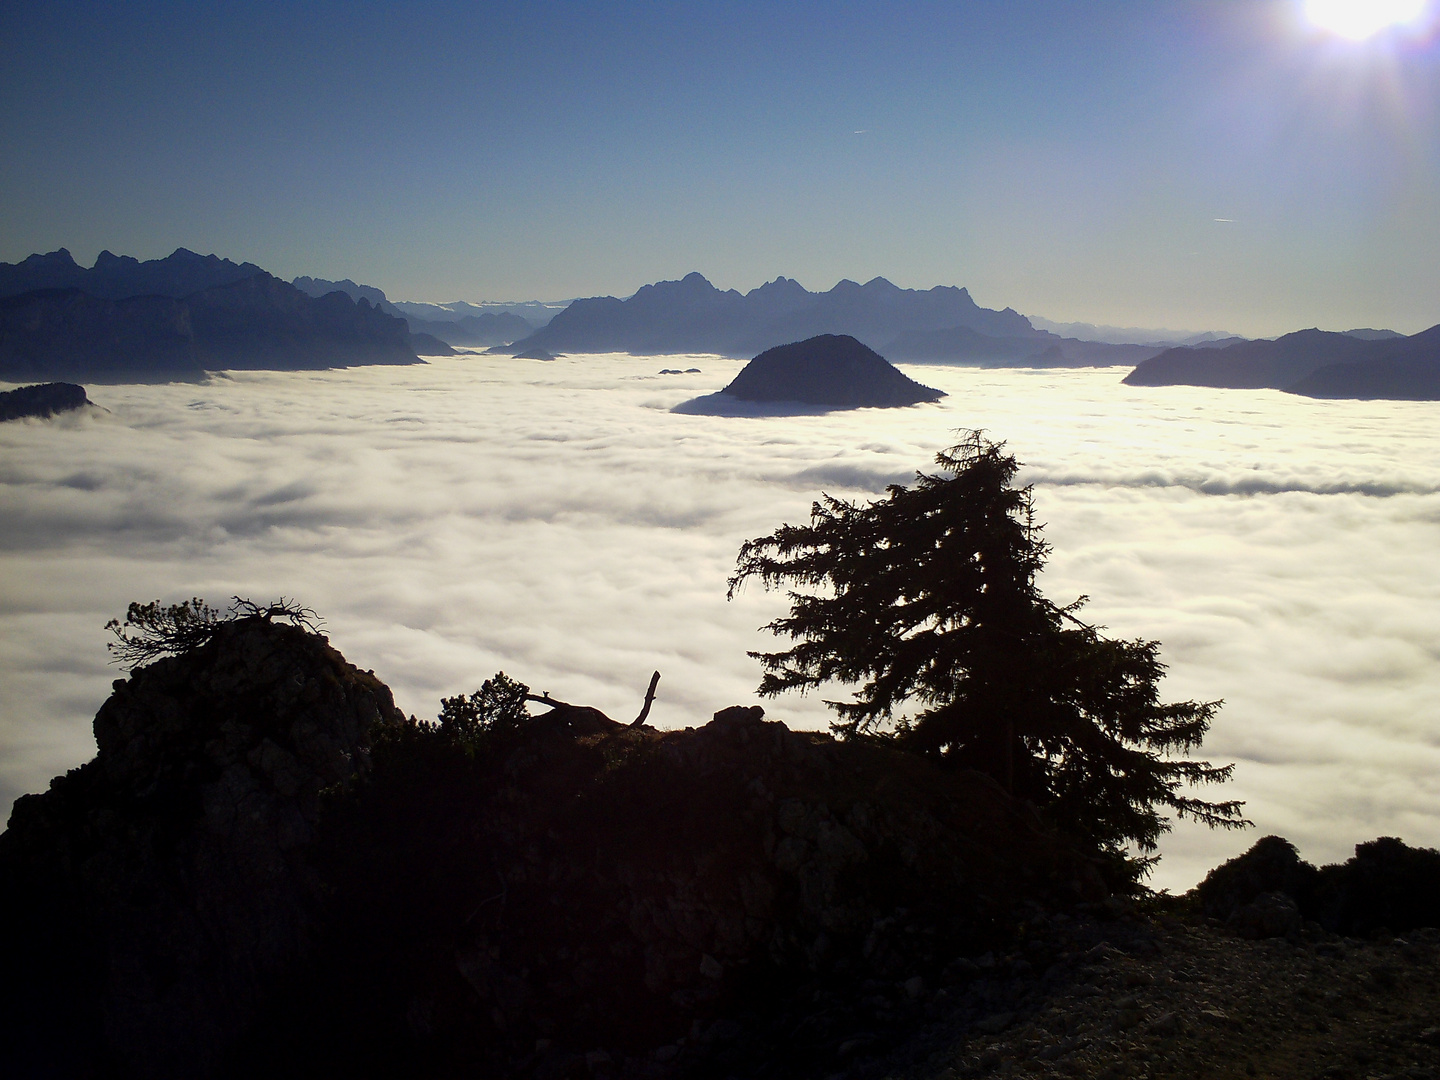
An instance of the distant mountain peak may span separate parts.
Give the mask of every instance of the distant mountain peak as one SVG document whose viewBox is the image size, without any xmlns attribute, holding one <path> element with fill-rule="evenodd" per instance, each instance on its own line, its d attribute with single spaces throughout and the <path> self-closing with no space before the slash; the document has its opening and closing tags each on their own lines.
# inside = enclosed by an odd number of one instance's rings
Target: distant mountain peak
<svg viewBox="0 0 1440 1080">
<path fill-rule="evenodd" d="M 780 343 L 801 341 L 824 333 L 850 335 L 874 348 L 887 346 L 904 332 L 934 332 L 963 325 L 988 336 L 1039 338 L 1030 322 L 1012 310 L 1002 312 L 979 307 L 966 290 L 951 286 L 920 290 L 902 288 L 878 275 L 862 285 L 846 277 L 824 292 L 809 292 L 794 280 L 780 275 L 743 295 L 735 289 L 719 290 L 696 271 L 677 281 L 661 281 L 642 287 L 626 300 L 597 296 L 576 302 L 534 334 L 511 345 L 515 350 L 542 349 L 553 353 L 622 352 L 650 355 L 709 351 L 730 356 L 753 356 Z"/>
</svg>

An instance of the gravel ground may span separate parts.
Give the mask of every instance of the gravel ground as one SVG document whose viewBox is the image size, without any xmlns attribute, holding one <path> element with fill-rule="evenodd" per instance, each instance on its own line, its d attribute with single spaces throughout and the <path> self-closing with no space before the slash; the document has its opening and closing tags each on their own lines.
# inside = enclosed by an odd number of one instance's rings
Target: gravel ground
<svg viewBox="0 0 1440 1080">
<path fill-rule="evenodd" d="M 962 979 L 929 995 L 919 988 L 930 1023 L 884 1062 L 859 1063 L 833 1077 L 874 1075 L 912 1080 L 950 1080 L 961 1077 L 1143 1077 L 1403 1078 L 1440 1078 L 1440 930 L 1420 930 L 1365 941 L 1328 935 L 1314 926 L 1290 937 L 1247 941 L 1212 923 L 1194 924 L 1130 911 L 1108 920 L 1064 917 L 1035 924 L 1028 945 L 1009 956 L 960 961 L 952 970 Z"/>
</svg>

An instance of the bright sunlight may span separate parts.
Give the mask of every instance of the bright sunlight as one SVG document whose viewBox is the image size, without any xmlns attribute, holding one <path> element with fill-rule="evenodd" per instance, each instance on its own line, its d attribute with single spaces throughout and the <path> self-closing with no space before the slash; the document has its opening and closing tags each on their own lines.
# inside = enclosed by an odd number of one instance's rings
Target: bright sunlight
<svg viewBox="0 0 1440 1080">
<path fill-rule="evenodd" d="M 1426 6 L 1426 0 L 1306 0 L 1305 9 L 1307 16 L 1312 23 L 1332 33 L 1356 41 L 1368 38 L 1390 27 L 1411 22 L 1419 18 Z"/>
</svg>

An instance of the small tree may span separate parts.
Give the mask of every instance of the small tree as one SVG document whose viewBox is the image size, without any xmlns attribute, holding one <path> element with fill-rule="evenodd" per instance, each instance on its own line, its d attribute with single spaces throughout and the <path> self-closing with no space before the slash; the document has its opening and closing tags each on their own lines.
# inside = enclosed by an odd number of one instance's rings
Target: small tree
<svg viewBox="0 0 1440 1080">
<path fill-rule="evenodd" d="M 514 732 L 530 717 L 525 704 L 530 692 L 528 686 L 510 678 L 502 670 L 483 683 L 480 689 L 471 694 L 442 699 L 438 723 L 440 733 L 457 743 L 473 754 L 488 738 Z"/>
<path fill-rule="evenodd" d="M 887 498 L 862 505 L 826 496 L 813 505 L 809 526 L 786 526 L 742 546 L 728 595 L 754 577 L 768 589 L 793 582 L 790 613 L 765 627 L 798 643 L 783 652 L 751 653 L 765 669 L 758 693 L 768 696 L 836 681 L 860 685 L 851 702 L 827 702 L 841 717 L 833 729 L 842 737 L 889 733 L 900 746 L 953 765 L 985 771 L 1012 793 L 1046 809 L 1055 820 L 1118 857 L 1131 841 L 1147 854 L 1170 826 L 1162 810 L 1220 827 L 1242 827 L 1239 801 L 1208 802 L 1186 794 L 1188 786 L 1227 781 L 1233 768 L 1178 757 L 1198 747 L 1220 702 L 1161 704 L 1156 686 L 1164 671 L 1155 641 L 1112 641 L 1076 616 L 1086 597 L 1061 608 L 1043 597 L 1034 582 L 1049 552 L 1034 521 L 1031 489 L 1012 487 L 1019 463 L 999 445 L 972 431 L 964 442 L 936 456 L 946 475 L 918 474 L 914 487 L 891 485 Z M 911 702 L 914 714 L 896 715 Z"/>
</svg>

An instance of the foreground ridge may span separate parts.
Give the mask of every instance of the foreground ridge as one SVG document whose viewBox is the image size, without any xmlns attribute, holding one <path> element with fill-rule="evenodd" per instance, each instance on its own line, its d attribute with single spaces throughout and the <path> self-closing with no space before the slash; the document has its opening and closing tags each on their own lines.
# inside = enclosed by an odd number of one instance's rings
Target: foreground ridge
<svg viewBox="0 0 1440 1080">
<path fill-rule="evenodd" d="M 1342 868 L 1308 868 L 1282 839 L 1268 837 L 1184 899 L 1109 896 L 1096 855 L 1048 830 L 1032 810 L 979 772 L 947 771 L 875 740 L 792 731 L 754 706 L 724 708 L 704 727 L 666 732 L 538 695 L 551 711 L 507 725 L 433 725 L 400 715 L 380 680 L 347 664 L 323 636 L 249 606 L 215 623 L 200 646 L 134 670 L 96 715 L 97 758 L 18 802 L 0 846 L 0 1067 L 12 1077 L 446 1076 L 908 1080 L 978 1076 L 1426 1076 L 1440 1063 L 1438 933 L 1414 927 L 1435 920 L 1440 854 L 1377 840 Z M 497 675 L 491 691 L 527 695 L 524 686 Z"/>
</svg>

